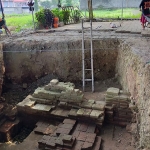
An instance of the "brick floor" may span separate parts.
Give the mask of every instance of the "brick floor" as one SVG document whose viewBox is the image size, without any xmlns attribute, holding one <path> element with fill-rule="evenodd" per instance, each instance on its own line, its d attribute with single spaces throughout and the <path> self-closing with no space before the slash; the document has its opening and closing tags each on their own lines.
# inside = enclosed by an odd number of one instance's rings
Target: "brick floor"
<svg viewBox="0 0 150 150">
<path fill-rule="evenodd" d="M 76 120 L 70 119 L 64 119 L 63 123 L 66 124 L 73 124 L 73 126 L 76 122 Z"/>
<path fill-rule="evenodd" d="M 86 132 L 80 132 L 78 137 L 77 140 L 81 141 L 85 141 L 86 140 L 87 134 Z"/>
</svg>

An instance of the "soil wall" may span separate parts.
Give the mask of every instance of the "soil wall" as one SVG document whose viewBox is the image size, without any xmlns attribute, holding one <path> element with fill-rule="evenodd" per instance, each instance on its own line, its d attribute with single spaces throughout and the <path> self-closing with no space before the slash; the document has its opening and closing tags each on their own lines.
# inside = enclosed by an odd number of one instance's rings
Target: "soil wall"
<svg viewBox="0 0 150 150">
<path fill-rule="evenodd" d="M 146 40 L 143 42 L 136 40 L 136 43 L 133 39 L 132 42 L 128 41 L 121 44 L 118 53 L 116 71 L 118 74 L 118 78 L 124 90 L 130 92 L 132 97 L 133 97 L 133 102 L 137 105 L 138 109 L 137 113 L 135 114 L 137 118 L 137 122 L 134 126 L 134 131 L 133 135 L 135 136 L 135 140 L 139 140 L 140 148 L 145 147 L 149 149 L 150 149 L 150 125 L 149 127 L 150 121 L 150 103 L 149 99 L 150 95 L 150 65 L 149 60 L 150 56 L 149 53 L 149 49 L 150 43 Z M 135 43 L 137 44 L 132 44 Z M 141 44 L 144 43 L 143 45 Z"/>
<path fill-rule="evenodd" d="M 81 40 L 74 40 L 76 41 L 58 42 L 59 43 L 54 42 L 46 43 L 42 42 L 42 48 L 40 42 L 31 44 L 31 42 L 27 42 L 22 44 L 21 42 L 14 45 L 8 46 L 4 46 L 4 59 L 6 70 L 5 74 L 5 78 L 14 83 L 26 83 L 31 82 L 39 78 L 48 74 L 56 75 L 60 80 L 67 81 L 73 81 L 71 82 L 81 81 L 82 77 L 82 67 Z M 115 75 L 115 69 L 118 52 L 119 41 L 114 39 L 115 40 L 109 39 L 103 40 L 93 40 L 94 58 L 94 74 L 96 80 L 100 80 L 110 78 Z M 85 52 L 86 58 L 90 58 L 90 40 L 85 41 L 85 47 L 86 51 Z M 86 60 L 86 68 L 90 68 L 90 62 Z M 90 77 L 90 72 L 87 72 L 86 78 Z"/>
</svg>

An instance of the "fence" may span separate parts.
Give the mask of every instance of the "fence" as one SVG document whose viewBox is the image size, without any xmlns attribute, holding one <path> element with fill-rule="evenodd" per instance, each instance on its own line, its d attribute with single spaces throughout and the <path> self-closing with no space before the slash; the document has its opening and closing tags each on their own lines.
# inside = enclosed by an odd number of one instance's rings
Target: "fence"
<svg viewBox="0 0 150 150">
<path fill-rule="evenodd" d="M 139 7 L 141 0 L 109 0 L 92 0 L 93 10 L 93 16 L 96 18 L 117 18 L 124 19 L 128 18 L 132 19 L 135 18 L 139 18 L 141 14 L 140 10 L 139 12 Z M 80 10 L 81 10 L 86 14 L 84 15 L 88 16 L 88 0 L 80 0 Z"/>
</svg>

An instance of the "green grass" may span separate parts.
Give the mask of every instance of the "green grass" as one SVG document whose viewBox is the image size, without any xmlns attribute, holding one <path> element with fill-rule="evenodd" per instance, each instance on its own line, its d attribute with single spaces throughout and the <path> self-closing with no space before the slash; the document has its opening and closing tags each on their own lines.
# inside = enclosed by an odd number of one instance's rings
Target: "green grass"
<svg viewBox="0 0 150 150">
<path fill-rule="evenodd" d="M 93 13 L 94 18 L 121 18 L 122 16 L 122 9 L 97 9 L 99 10 L 94 10 Z M 140 18 L 141 13 L 138 9 L 132 8 L 125 8 L 127 9 L 123 9 L 123 19 L 130 19 L 128 18 L 136 19 Z M 86 11 L 86 17 L 88 17 L 88 11 Z M 85 14 L 85 12 L 82 13 Z"/>
<path fill-rule="evenodd" d="M 16 27 L 16 31 L 19 31 L 23 29 L 29 29 L 33 28 L 32 15 L 33 14 L 23 14 L 15 15 L 17 14 L 13 14 L 11 15 L 6 15 L 5 17 L 7 25 L 8 26 L 12 26 Z M 93 12 L 94 18 L 121 18 L 122 16 L 121 17 L 122 11 L 122 9 L 105 9 L 101 8 L 103 9 L 94 10 Z M 140 18 L 141 12 L 137 9 L 131 8 L 127 8 L 123 10 L 123 19 L 131 18 L 134 19 Z M 83 10 L 83 15 L 87 14 L 86 15 L 87 18 L 89 14 L 89 13 L 84 11 Z M 36 19 L 35 21 L 37 22 Z"/>
<path fill-rule="evenodd" d="M 32 15 L 30 14 L 23 14 L 19 15 L 13 14 L 15 15 L 6 15 L 5 17 L 7 26 L 12 26 L 16 27 L 16 31 L 19 31 L 23 29 L 33 28 Z"/>
</svg>

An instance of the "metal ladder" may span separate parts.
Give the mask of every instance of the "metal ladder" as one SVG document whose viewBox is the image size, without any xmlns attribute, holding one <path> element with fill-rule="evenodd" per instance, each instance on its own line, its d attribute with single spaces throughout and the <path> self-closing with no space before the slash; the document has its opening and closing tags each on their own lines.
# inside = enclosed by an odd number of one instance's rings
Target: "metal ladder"
<svg viewBox="0 0 150 150">
<path fill-rule="evenodd" d="M 93 44 L 92 29 L 92 20 L 90 20 L 90 41 L 91 45 L 90 52 L 90 58 L 85 58 L 85 47 L 84 43 L 85 45 L 84 40 L 84 29 L 85 29 L 83 25 L 84 21 L 83 19 L 82 22 L 82 71 L 83 75 L 82 79 L 83 83 L 83 91 L 85 91 L 85 82 L 92 82 L 92 92 L 94 92 L 94 75 L 93 60 Z M 85 72 L 88 71 L 92 72 L 91 73 L 91 78 L 87 79 L 85 76 Z M 91 67 L 89 68 L 85 68 L 85 61 L 90 61 Z"/>
</svg>

